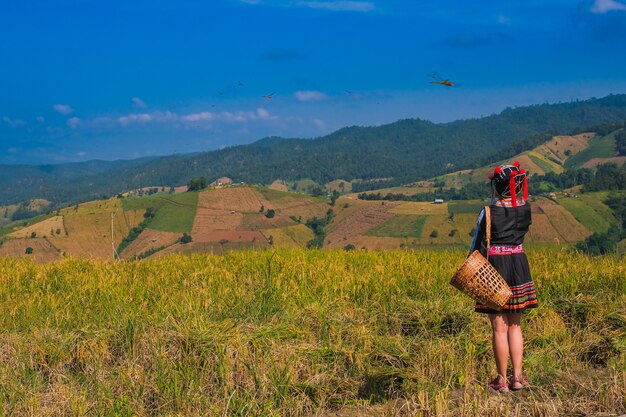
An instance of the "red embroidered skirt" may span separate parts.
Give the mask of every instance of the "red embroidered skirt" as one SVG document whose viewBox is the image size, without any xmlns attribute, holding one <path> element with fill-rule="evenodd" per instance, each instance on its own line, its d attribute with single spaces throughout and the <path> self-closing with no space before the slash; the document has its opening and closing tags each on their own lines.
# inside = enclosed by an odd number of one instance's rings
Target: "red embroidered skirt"
<svg viewBox="0 0 626 417">
<path fill-rule="evenodd" d="M 475 311 L 481 313 L 516 313 L 523 312 L 528 309 L 537 307 L 537 297 L 531 275 L 527 258 L 523 250 L 522 245 L 516 246 L 497 245 L 490 248 L 489 257 L 489 261 L 505 280 L 513 292 L 513 295 L 501 311 L 491 309 L 484 305 L 477 303 L 475 307 Z"/>
</svg>

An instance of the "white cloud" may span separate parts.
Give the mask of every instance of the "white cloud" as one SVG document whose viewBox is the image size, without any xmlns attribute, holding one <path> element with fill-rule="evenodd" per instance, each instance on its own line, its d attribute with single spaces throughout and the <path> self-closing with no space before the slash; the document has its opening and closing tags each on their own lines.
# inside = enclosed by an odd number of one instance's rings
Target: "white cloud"
<svg viewBox="0 0 626 417">
<path fill-rule="evenodd" d="M 41 123 L 45 123 L 45 118 L 41 116 L 38 116 L 36 119 L 37 122 Z"/>
<path fill-rule="evenodd" d="M 259 5 L 275 7 L 303 7 L 313 9 L 320 9 L 333 11 L 369 12 L 375 10 L 376 7 L 373 1 L 349 0 L 267 0 L 263 1 L 259 0 L 238 0 L 242 3 L 253 5 Z"/>
<path fill-rule="evenodd" d="M 199 112 L 201 113 L 196 113 L 185 115 L 181 117 L 181 120 L 185 122 L 191 122 L 210 121 L 215 119 L 215 114 L 210 112 Z"/>
<path fill-rule="evenodd" d="M 126 126 L 130 124 L 137 123 L 141 124 L 153 121 L 154 119 L 152 115 L 145 113 L 141 114 L 133 114 L 119 117 L 118 120 L 121 125 Z"/>
<path fill-rule="evenodd" d="M 314 125 L 321 130 L 325 130 L 327 126 L 325 122 L 323 120 L 317 118 L 313 119 L 313 121 Z"/>
<path fill-rule="evenodd" d="M 71 106 L 63 104 L 55 104 L 53 107 L 54 110 L 60 114 L 65 115 L 73 114 L 74 110 Z"/>
<path fill-rule="evenodd" d="M 257 116 L 261 119 L 267 119 L 271 118 L 269 111 L 263 108 L 258 108 L 257 111 Z"/>
<path fill-rule="evenodd" d="M 131 100 L 131 101 L 133 108 L 144 109 L 148 107 L 144 101 L 141 98 L 137 97 L 133 97 Z"/>
<path fill-rule="evenodd" d="M 78 151 L 80 152 L 76 152 L 76 155 L 82 157 L 86 156 L 87 154 L 87 153 L 83 151 Z"/>
<path fill-rule="evenodd" d="M 298 91 L 294 93 L 294 96 L 298 101 L 303 102 L 321 101 L 326 99 L 329 97 L 324 93 L 317 91 L 309 90 L 307 91 Z"/>
<path fill-rule="evenodd" d="M 78 127 L 81 123 L 81 120 L 77 117 L 72 117 L 67 121 L 67 125 L 71 128 L 74 129 Z"/>
<path fill-rule="evenodd" d="M 14 128 L 26 125 L 26 123 L 24 120 L 18 119 L 16 120 L 8 118 L 10 117 L 5 116 L 2 118 L 3 122 L 4 122 L 8 124 L 12 127 Z"/>
<path fill-rule="evenodd" d="M 614 0 L 595 0 L 595 1 L 590 10 L 592 13 L 603 14 L 612 11 L 622 11 L 626 10 L 626 4 L 624 4 Z"/>
<path fill-rule="evenodd" d="M 374 10 L 375 6 L 373 2 L 367 1 L 357 1 L 342 0 L 338 1 L 300 1 L 296 4 L 306 7 L 317 9 L 322 9 L 334 11 L 344 11 L 367 12 Z"/>
</svg>

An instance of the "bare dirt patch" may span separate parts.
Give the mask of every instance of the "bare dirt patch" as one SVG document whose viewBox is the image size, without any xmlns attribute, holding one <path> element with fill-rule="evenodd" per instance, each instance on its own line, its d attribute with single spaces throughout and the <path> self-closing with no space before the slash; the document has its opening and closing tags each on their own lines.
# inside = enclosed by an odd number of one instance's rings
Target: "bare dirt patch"
<svg viewBox="0 0 626 417">
<path fill-rule="evenodd" d="M 390 211 L 395 214 L 418 215 L 435 215 L 446 216 L 448 212 L 448 203 L 436 204 L 430 202 L 405 202 L 398 205 Z"/>
<path fill-rule="evenodd" d="M 218 242 L 243 242 L 258 243 L 260 244 L 266 242 L 266 239 L 260 231 L 248 231 L 219 230 L 200 234 L 194 236 L 194 241 L 199 243 Z"/>
<path fill-rule="evenodd" d="M 202 207 L 198 207 L 192 229 L 192 236 L 200 235 L 206 233 L 218 230 L 234 230 L 240 228 L 244 216 L 242 213 L 231 210 L 217 209 Z"/>
<path fill-rule="evenodd" d="M 199 194 L 198 209 L 207 208 L 207 209 L 234 210 L 241 212 L 257 212 L 262 205 L 266 206 L 269 202 L 256 189 L 249 187 L 228 187 L 226 188 L 216 188 Z"/>
<path fill-rule="evenodd" d="M 344 246 L 346 240 L 354 240 L 357 236 L 364 235 L 369 229 L 386 221 L 395 214 L 389 211 L 401 203 L 395 202 L 384 202 L 385 204 L 378 202 L 370 202 L 365 206 L 357 207 L 351 215 L 335 219 L 331 224 L 329 228 L 326 240 L 331 242 L 330 247 Z"/>
<path fill-rule="evenodd" d="M 196 253 L 202 253 L 221 254 L 229 251 L 251 249 L 262 249 L 270 247 L 270 246 L 264 238 L 262 242 L 231 242 L 231 241 L 223 243 L 215 242 L 192 242 L 185 244 L 177 243 L 169 247 L 150 256 L 150 258 L 157 258 L 171 254 L 179 254 L 190 255 Z"/>
<path fill-rule="evenodd" d="M 40 238 L 35 238 L 33 239 L 9 239 L 0 243 L 0 257 L 22 257 L 32 259 L 36 262 L 41 263 L 62 259 L 60 252 L 46 239 Z M 28 247 L 32 248 L 32 254 L 26 254 L 26 250 Z"/>
<path fill-rule="evenodd" d="M 174 187 L 174 192 L 176 193 L 180 193 L 187 192 L 188 188 L 188 186 L 187 185 L 184 185 L 180 186 Z"/>
<path fill-rule="evenodd" d="M 293 225 L 295 221 L 283 214 L 275 214 L 273 217 L 269 218 L 263 213 L 245 213 L 241 225 L 238 229 L 243 230 L 259 230 L 271 228 L 284 227 Z"/>
<path fill-rule="evenodd" d="M 626 156 L 617 156 L 610 158 L 593 158 L 586 162 L 581 166 L 584 168 L 594 168 L 599 165 L 604 164 L 611 163 L 615 164 L 619 166 L 626 164 Z"/>
<path fill-rule="evenodd" d="M 283 191 L 286 192 L 290 190 L 283 180 L 276 180 L 269 185 L 268 184 L 268 188 L 279 191 Z"/>
<path fill-rule="evenodd" d="M 157 231 L 149 229 L 144 229 L 140 235 L 132 242 L 128 245 L 120 255 L 124 260 L 141 254 L 153 249 L 174 244 L 181 236 L 181 234 L 176 232 L 169 232 Z"/>
</svg>

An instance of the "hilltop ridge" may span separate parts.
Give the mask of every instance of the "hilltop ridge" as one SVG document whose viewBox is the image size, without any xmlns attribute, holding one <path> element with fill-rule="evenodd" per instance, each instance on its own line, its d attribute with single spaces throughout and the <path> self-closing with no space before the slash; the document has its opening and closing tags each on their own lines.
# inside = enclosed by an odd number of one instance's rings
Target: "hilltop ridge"
<svg viewBox="0 0 626 417">
<path fill-rule="evenodd" d="M 426 179 L 462 169 L 471 169 L 518 153 L 517 146 L 527 147 L 528 138 L 539 135 L 567 134 L 578 128 L 623 121 L 626 116 L 626 95 L 621 94 L 578 102 L 541 105 L 506 109 L 499 114 L 481 118 L 438 124 L 418 119 L 407 119 L 376 127 L 347 127 L 317 139 L 294 139 L 268 138 L 249 145 L 234 146 L 222 150 L 188 155 L 175 155 L 146 160 L 125 161 L 106 167 L 102 165 L 97 172 L 90 171 L 86 163 L 73 166 L 65 165 L 53 168 L 0 166 L 0 204 L 5 205 L 34 198 L 42 198 L 50 201 L 55 205 L 86 201 L 155 184 L 170 186 L 185 184 L 190 178 L 204 176 L 210 181 L 225 175 L 238 182 L 269 184 L 277 179 L 292 181 L 307 179 L 320 183 L 341 179 L 353 182 L 358 179 L 360 189 L 381 188 L 377 183 L 382 177 L 388 186 Z"/>
</svg>

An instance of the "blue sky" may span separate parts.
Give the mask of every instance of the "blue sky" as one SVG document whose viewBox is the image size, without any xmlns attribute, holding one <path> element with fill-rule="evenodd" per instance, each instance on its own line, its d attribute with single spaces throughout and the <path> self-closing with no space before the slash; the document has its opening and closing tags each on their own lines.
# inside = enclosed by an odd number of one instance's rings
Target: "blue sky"
<svg viewBox="0 0 626 417">
<path fill-rule="evenodd" d="M 53 163 L 100 159 L 120 159 L 211 150 L 254 141 L 269 135 L 288 137 L 317 137 L 349 125 L 376 125 L 404 118 L 420 118 L 440 122 L 491 114 L 506 107 L 589 98 L 626 92 L 626 0 L 525 0 L 493 1 L 343 0 L 73 0 L 38 1 L 20 0 L 0 4 L 0 164 Z M 458 84 L 450 88 L 429 83 L 433 72 Z"/>
</svg>

